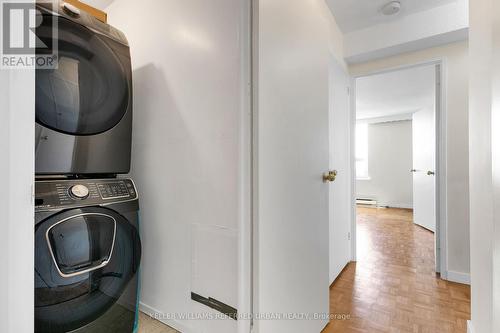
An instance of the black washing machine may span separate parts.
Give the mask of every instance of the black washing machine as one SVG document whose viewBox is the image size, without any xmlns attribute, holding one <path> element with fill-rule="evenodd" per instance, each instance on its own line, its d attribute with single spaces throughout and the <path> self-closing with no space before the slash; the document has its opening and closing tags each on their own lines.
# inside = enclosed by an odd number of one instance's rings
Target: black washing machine
<svg viewBox="0 0 500 333">
<path fill-rule="evenodd" d="M 62 1 L 37 2 L 37 20 L 40 24 L 35 30 L 36 35 L 44 46 L 36 49 L 37 55 L 57 53 L 57 65 L 56 69 L 36 68 L 35 75 L 36 134 L 35 141 L 35 171 L 37 175 L 112 174 L 127 174 L 130 169 L 132 126 L 132 71 L 129 45 L 124 34 L 111 26 L 100 21 L 88 13 L 78 10 Z"/>
<path fill-rule="evenodd" d="M 118 333 L 131 333 L 137 331 L 139 269 L 141 258 L 141 246 L 138 217 L 139 205 L 137 190 L 132 180 L 115 178 L 95 180 L 48 180 L 36 181 L 35 228 L 35 332 L 46 333 L 72 332 L 85 333 L 95 332 Z"/>
</svg>

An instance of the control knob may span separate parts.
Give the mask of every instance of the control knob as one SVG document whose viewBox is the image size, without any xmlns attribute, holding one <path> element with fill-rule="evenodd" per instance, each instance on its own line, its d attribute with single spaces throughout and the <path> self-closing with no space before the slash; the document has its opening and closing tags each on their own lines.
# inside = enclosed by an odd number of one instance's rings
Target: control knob
<svg viewBox="0 0 500 333">
<path fill-rule="evenodd" d="M 79 17 L 81 14 L 81 12 L 79 8 L 69 3 L 65 2 L 63 2 L 62 5 L 63 10 L 69 15 L 73 17 Z"/>
<path fill-rule="evenodd" d="M 84 185 L 79 184 L 71 187 L 69 191 L 71 196 L 80 199 L 84 199 L 88 197 L 89 195 L 89 189 Z"/>
</svg>

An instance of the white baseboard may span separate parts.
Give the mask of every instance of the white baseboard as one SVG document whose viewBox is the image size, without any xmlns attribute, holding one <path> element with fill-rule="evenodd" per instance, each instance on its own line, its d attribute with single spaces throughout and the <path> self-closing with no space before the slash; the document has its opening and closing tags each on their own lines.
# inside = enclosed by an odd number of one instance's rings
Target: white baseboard
<svg viewBox="0 0 500 333">
<path fill-rule="evenodd" d="M 451 271 L 447 271 L 443 278 L 449 281 L 463 284 L 467 284 L 470 285 L 470 274 L 458 272 Z"/>
<path fill-rule="evenodd" d="M 161 315 L 163 312 L 155 309 L 155 308 L 149 306 L 141 302 L 139 304 L 139 310 L 144 313 L 156 319 L 182 333 L 194 333 L 191 329 L 184 324 L 177 320 L 169 319 L 164 319 L 160 318 L 161 316 L 156 316 L 158 317 L 153 316 L 156 314 L 160 314 Z"/>
<path fill-rule="evenodd" d="M 472 323 L 469 319 L 467 322 L 467 333 L 473 333 L 475 332 L 473 326 L 472 327 Z"/>
</svg>

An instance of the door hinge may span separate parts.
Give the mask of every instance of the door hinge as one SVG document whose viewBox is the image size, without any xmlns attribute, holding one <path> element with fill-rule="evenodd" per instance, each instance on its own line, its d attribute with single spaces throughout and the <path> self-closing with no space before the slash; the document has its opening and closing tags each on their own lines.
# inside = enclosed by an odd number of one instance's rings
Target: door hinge
<svg viewBox="0 0 500 333">
<path fill-rule="evenodd" d="M 351 238 L 351 232 L 348 232 L 347 238 L 350 242 Z"/>
<path fill-rule="evenodd" d="M 350 91 L 350 87 L 347 87 L 347 93 L 350 97 L 351 92 Z"/>
</svg>

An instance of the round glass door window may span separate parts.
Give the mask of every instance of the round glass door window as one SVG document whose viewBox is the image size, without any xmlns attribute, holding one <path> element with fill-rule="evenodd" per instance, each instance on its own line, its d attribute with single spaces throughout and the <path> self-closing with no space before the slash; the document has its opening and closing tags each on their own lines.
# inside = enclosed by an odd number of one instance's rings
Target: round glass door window
<svg viewBox="0 0 500 333">
<path fill-rule="evenodd" d="M 53 333 L 73 331 L 94 322 L 106 314 L 122 296 L 130 294 L 132 298 L 129 303 L 134 304 L 138 286 L 131 285 L 138 272 L 141 254 L 141 247 L 139 235 L 135 227 L 119 214 L 109 209 L 95 207 L 70 210 L 53 216 L 36 226 L 35 233 L 35 332 L 46 333 Z"/>
<path fill-rule="evenodd" d="M 75 135 L 92 135 L 104 132 L 114 127 L 122 118 L 126 112 L 129 104 L 129 85 L 127 71 L 130 71 L 130 59 L 128 46 L 124 45 L 90 30 L 82 25 L 61 17 L 58 20 L 57 44 L 52 41 L 52 16 L 45 14 L 42 23 L 36 30 L 37 37 L 46 45 L 58 45 L 58 69 L 36 69 L 36 121 L 43 126 L 63 133 Z M 37 48 L 37 53 L 42 54 L 52 50 L 45 48 Z"/>
</svg>

